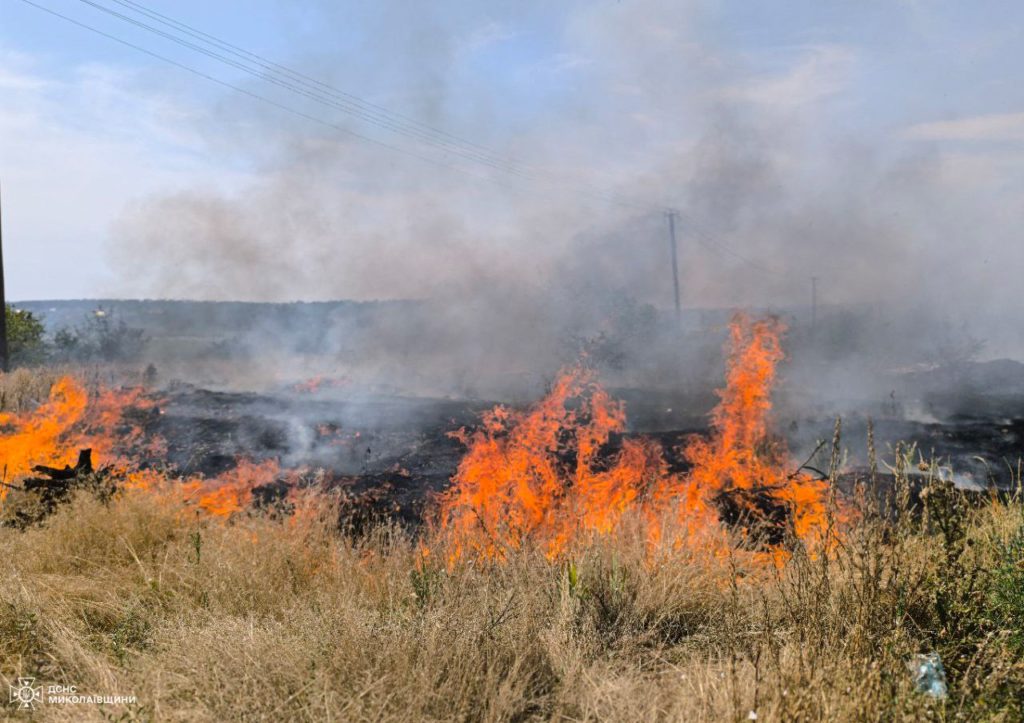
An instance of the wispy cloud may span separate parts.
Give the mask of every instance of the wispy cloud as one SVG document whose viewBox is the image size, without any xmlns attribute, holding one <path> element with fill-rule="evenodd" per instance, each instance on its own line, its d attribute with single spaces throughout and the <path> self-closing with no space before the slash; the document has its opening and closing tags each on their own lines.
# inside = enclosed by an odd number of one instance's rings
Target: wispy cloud
<svg viewBox="0 0 1024 723">
<path fill-rule="evenodd" d="M 719 91 L 720 97 L 726 100 L 778 107 L 798 107 L 816 102 L 839 93 L 845 87 L 856 57 L 852 49 L 841 45 L 815 45 L 807 49 L 797 62 L 784 73 L 757 77 L 745 82 L 727 86 Z"/>
<path fill-rule="evenodd" d="M 911 140 L 946 141 L 1024 141 L 1024 112 L 979 115 L 955 120 L 929 122 L 913 125 L 904 131 L 903 136 Z"/>
<path fill-rule="evenodd" d="M 550 72 L 557 73 L 573 71 L 593 64 L 592 59 L 576 53 L 557 53 L 541 65 Z"/>
<path fill-rule="evenodd" d="M 501 23 L 495 21 L 491 21 L 474 29 L 464 41 L 459 49 L 461 54 L 473 54 L 485 48 L 514 39 L 517 35 L 512 29 Z"/>
<path fill-rule="evenodd" d="M 17 92 L 40 91 L 51 85 L 48 81 L 34 71 L 32 59 L 28 55 L 10 49 L 0 48 L 0 89 Z"/>
</svg>

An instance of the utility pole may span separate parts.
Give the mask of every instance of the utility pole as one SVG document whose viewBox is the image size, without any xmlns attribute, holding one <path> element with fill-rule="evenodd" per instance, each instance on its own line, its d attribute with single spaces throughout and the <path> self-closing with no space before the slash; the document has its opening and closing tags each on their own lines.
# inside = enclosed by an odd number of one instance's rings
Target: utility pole
<svg viewBox="0 0 1024 723">
<path fill-rule="evenodd" d="M 812 275 L 811 280 L 811 333 L 813 337 L 815 331 L 817 320 L 817 277 Z"/>
<path fill-rule="evenodd" d="M 666 214 L 668 221 L 670 249 L 671 251 L 671 262 L 674 296 L 674 301 L 677 324 L 681 322 L 681 306 L 679 282 L 678 267 L 676 230 L 675 223 L 678 213 L 670 210 Z"/>
<path fill-rule="evenodd" d="M 2 200 L 0 200 L 0 369 L 5 373 L 9 371 L 9 359 L 8 340 L 6 318 L 6 299 L 4 283 L 3 257 L 2 236 Z"/>
</svg>

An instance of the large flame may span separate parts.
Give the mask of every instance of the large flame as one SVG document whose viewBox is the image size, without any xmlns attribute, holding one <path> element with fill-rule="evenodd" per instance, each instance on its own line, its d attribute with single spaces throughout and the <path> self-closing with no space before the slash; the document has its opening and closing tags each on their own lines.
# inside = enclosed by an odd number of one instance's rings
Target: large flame
<svg viewBox="0 0 1024 723">
<path fill-rule="evenodd" d="M 711 414 L 711 438 L 693 437 L 684 451 L 694 466 L 690 478 L 695 488 L 720 500 L 726 495 L 743 522 L 765 523 L 765 509 L 777 504 L 777 509 L 786 510 L 796 536 L 803 540 L 820 532 L 827 523 L 827 484 L 799 473 L 790 472 L 788 453 L 783 440 L 772 438 L 768 428 L 768 415 L 772 408 L 771 395 L 778 363 L 785 357 L 779 339 L 786 328 L 775 318 L 753 321 L 742 315 L 736 315 L 730 326 L 730 353 L 728 358 L 725 388 L 719 391 L 720 402 Z"/>
<path fill-rule="evenodd" d="M 36 409 L 23 415 L 7 413 L 0 414 L 0 457 L 5 469 L 5 481 L 18 478 L 30 472 L 32 467 L 39 464 L 56 465 L 71 455 L 81 435 L 72 436 L 68 432 L 83 418 L 88 402 L 88 396 L 85 390 L 71 378 L 63 378 L 53 386 L 48 400 Z M 6 495 L 8 487 L 0 487 L 0 500 Z"/>
<path fill-rule="evenodd" d="M 650 439 L 621 437 L 626 421 L 623 405 L 611 398 L 587 368 L 578 365 L 562 372 L 547 397 L 521 413 L 500 406 L 485 415 L 480 430 L 458 436 L 468 447 L 449 490 L 439 498 L 438 526 L 449 543 L 452 562 L 465 557 L 499 559 L 528 543 L 538 544 L 550 558 L 560 555 L 575 542 L 611 532 L 630 511 L 646 521 L 650 544 L 664 543 L 662 521 L 675 516 L 680 520 L 671 542 L 677 545 L 697 539 L 722 539 L 720 522 L 728 522 L 733 530 L 776 546 L 785 531 L 805 540 L 817 535 L 826 521 L 827 485 L 787 471 L 788 455 L 782 442 L 771 438 L 767 426 L 776 367 L 783 357 L 780 341 L 784 326 L 776 320 L 752 321 L 739 314 L 732 320 L 726 382 L 711 418 L 712 436 L 688 440 L 684 455 L 694 465 L 688 475 L 669 475 L 662 448 Z M 761 529 L 767 525 L 786 528 L 766 537 Z"/>
<path fill-rule="evenodd" d="M 91 396 L 82 383 L 71 377 L 63 377 L 52 386 L 48 400 L 35 409 L 22 414 L 0 413 L 0 461 L 4 466 L 5 482 L 27 475 L 35 465 L 59 466 L 74 458 L 80 449 L 89 448 L 99 458 L 105 459 L 107 464 L 125 465 L 129 457 L 143 452 L 159 451 L 159 442 L 146 442 L 140 426 L 125 422 L 124 413 L 129 409 L 144 411 L 153 407 L 155 402 L 144 397 L 141 389 L 115 390 L 103 389 Z M 5 485 L 0 493 L 1 500 L 7 489 Z"/>
<path fill-rule="evenodd" d="M 130 490 L 162 490 L 203 512 L 215 516 L 226 517 L 247 507 L 251 501 L 253 488 L 276 480 L 279 470 L 278 462 L 271 460 L 258 463 L 240 459 L 235 468 L 213 479 L 198 477 L 175 479 L 160 471 L 148 468 L 145 462 L 158 457 L 164 449 L 163 440 L 147 437 L 142 427 L 128 418 L 130 410 L 140 414 L 155 407 L 156 402 L 145 396 L 142 389 L 132 388 L 123 390 L 101 389 L 92 394 L 76 379 L 64 376 L 52 386 L 48 400 L 32 411 L 22 414 L 0 413 L 0 460 L 4 466 L 4 485 L 0 485 L 0 501 L 6 497 L 12 483 L 32 473 L 32 467 L 39 465 L 59 467 L 75 459 L 79 450 L 89 448 L 98 462 L 123 479 L 122 486 Z"/>
<path fill-rule="evenodd" d="M 457 435 L 469 448 L 456 473 L 453 486 L 441 499 L 441 525 L 450 533 L 456 558 L 468 553 L 486 557 L 498 557 L 531 541 L 542 546 L 549 555 L 556 555 L 581 533 L 606 533 L 614 528 L 624 512 L 637 506 L 646 493 L 668 478 L 659 448 L 645 440 L 623 439 L 619 450 L 607 464 L 600 464 L 599 452 L 614 435 L 625 430 L 625 410 L 599 386 L 592 371 L 578 365 L 562 373 L 545 399 L 522 413 L 499 406 L 484 416 L 482 428 L 470 434 L 462 432 Z"/>
<path fill-rule="evenodd" d="M 731 324 L 726 384 L 711 418 L 711 436 L 690 438 L 683 451 L 692 468 L 686 475 L 670 474 L 662 447 L 656 441 L 626 434 L 626 409 L 598 384 L 595 372 L 581 363 L 562 372 L 545 398 L 523 412 L 499 406 L 485 415 L 478 430 L 454 433 L 468 447 L 448 491 L 440 497 L 435 523 L 450 545 L 450 561 L 466 558 L 502 559 L 512 550 L 535 545 L 552 558 L 562 555 L 576 543 L 615 531 L 627 516 L 642 520 L 650 546 L 712 540 L 720 546 L 727 529 L 773 557 L 791 538 L 816 541 L 829 523 L 828 484 L 791 472 L 784 443 L 770 434 L 771 389 L 783 354 L 780 341 L 784 326 L 776 320 L 752 321 L 739 314 Z M 62 466 L 84 448 L 92 448 L 100 464 L 113 467 L 127 490 L 161 489 L 201 513 L 225 518 L 250 506 L 255 488 L 278 479 L 281 472 L 276 461 L 239 461 L 235 469 L 214 479 L 169 477 L 143 463 L 159 456 L 162 441 L 149 438 L 127 412 L 150 409 L 156 404 L 138 389 L 89 391 L 70 376 L 55 383 L 47 401 L 25 414 L 0 414 L 0 459 L 6 484 L 30 474 L 34 465 Z M 677 520 L 666 536 L 665 520 Z M 7 485 L 0 486 L 0 501 L 7 494 Z"/>
</svg>

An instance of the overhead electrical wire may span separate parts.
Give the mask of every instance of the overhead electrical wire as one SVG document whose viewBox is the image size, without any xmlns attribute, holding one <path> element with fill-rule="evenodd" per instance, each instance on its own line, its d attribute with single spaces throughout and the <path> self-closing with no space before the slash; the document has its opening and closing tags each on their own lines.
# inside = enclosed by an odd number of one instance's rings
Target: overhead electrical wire
<svg viewBox="0 0 1024 723">
<path fill-rule="evenodd" d="M 444 134 L 469 148 L 453 148 L 451 141 L 423 137 L 422 131 L 408 129 L 385 117 L 382 123 L 376 118 L 366 116 L 361 110 L 352 108 L 349 102 L 335 103 L 329 98 L 319 97 L 322 92 L 303 80 L 309 77 L 188 25 L 156 12 L 130 0 L 110 0 L 126 7 L 131 8 L 171 27 L 175 27 L 192 36 L 230 50 L 236 57 L 249 56 L 257 59 L 256 64 L 265 70 L 259 71 L 242 65 L 209 50 L 155 28 L 102 5 L 94 0 L 78 0 L 87 5 L 191 49 L 261 79 L 330 107 L 335 107 L 379 127 L 429 143 L 470 161 L 479 162 L 492 168 L 529 181 L 558 184 L 564 180 L 542 170 L 528 167 L 516 160 L 504 158 L 483 146 L 449 134 Z M 649 205 L 639 204 L 590 186 L 585 189 L 578 187 L 585 184 L 576 183 L 574 192 L 623 207 L 646 211 L 655 210 Z M 404 117 L 319 81 L 310 81 L 329 90 L 332 94 L 378 110 L 377 116 L 389 115 L 404 121 Z M 279 68 L 289 77 L 298 78 L 306 87 L 295 87 L 291 81 L 268 76 L 265 71 Z M 445 133 L 428 126 L 423 126 L 435 133 Z M 487 155 L 482 155 L 476 149 L 482 149 Z"/>
<path fill-rule="evenodd" d="M 498 170 L 513 174 L 532 181 L 559 183 L 565 181 L 544 170 L 529 166 L 517 159 L 507 157 L 482 145 L 409 118 L 323 82 L 170 17 L 131 0 L 109 0 L 202 41 L 207 42 L 240 58 L 250 58 L 254 63 L 268 71 L 275 71 L 298 83 L 371 110 L 378 116 L 384 116 L 385 129 L 400 132 L 404 131 L 393 127 L 396 123 L 418 126 L 417 133 L 427 132 L 445 138 L 439 143 L 449 147 L 453 142 L 464 147 L 459 154 L 468 159 L 482 162 Z M 576 188 L 576 192 L 610 203 L 643 211 L 660 210 L 645 204 L 636 203 L 588 185 L 586 190 Z M 204 49 L 198 49 L 192 44 L 167 34 L 101 5 L 93 0 L 78 0 L 86 4 L 204 54 L 211 55 Z M 242 68 L 247 72 L 265 80 L 266 76 L 262 73 Z M 235 67 L 239 66 L 216 55 L 219 60 Z M 353 112 L 357 116 L 373 124 L 374 120 Z M 438 139 L 427 139 L 436 145 Z M 345 112 L 352 112 L 346 107 L 341 107 Z M 472 158 L 465 153 L 475 154 Z M 297 91 L 304 96 L 308 93 Z"/>
<path fill-rule="evenodd" d="M 472 173 L 463 167 L 444 162 L 365 135 L 302 111 L 226 81 L 144 47 L 44 6 L 31 0 L 21 0 L 27 4 L 66 21 L 208 80 L 317 123 L 336 129 L 360 139 L 416 158 L 423 161 L 468 174 L 517 191 L 525 189 L 504 183 L 491 177 Z M 639 210 L 651 211 L 653 207 L 625 200 L 600 191 L 584 191 L 577 188 L 574 192 L 610 203 Z M 179 43 L 192 48 L 203 54 L 225 62 L 233 67 L 239 67 L 234 62 L 220 57 L 206 49 L 195 47 L 185 41 Z M 79 0 L 85 4 L 105 10 L 136 25 L 140 24 L 116 12 L 105 9 L 90 0 Z M 292 88 L 278 80 L 270 80 L 276 85 L 294 90 L 301 95 L 310 96 L 304 90 Z M 532 177 L 522 173 L 513 174 L 526 180 L 546 182 L 543 178 Z M 268 79 L 252 69 L 238 68 L 263 80 Z M 496 170 L 510 172 L 494 164 L 489 164 Z M 155 30 L 157 34 L 163 35 L 163 31 Z"/>
<path fill-rule="evenodd" d="M 178 30 L 194 38 L 205 41 L 233 54 L 250 59 L 266 67 L 271 68 L 297 81 L 301 81 L 346 99 L 358 106 L 403 123 L 484 153 L 495 159 L 501 159 L 500 155 L 491 149 L 467 139 L 393 111 L 340 89 L 327 83 L 212 35 L 131 0 L 111 0 L 120 5 L 133 10 L 151 19 Z M 503 159 L 514 166 L 520 162 L 514 158 Z"/>
<path fill-rule="evenodd" d="M 781 275 L 787 275 L 783 272 L 764 265 L 743 255 L 718 241 L 709 233 L 701 228 L 691 217 L 677 209 L 672 209 L 671 212 L 676 214 L 693 234 L 697 242 L 704 247 L 717 252 L 726 254 L 754 268 L 767 273 Z"/>
<path fill-rule="evenodd" d="M 85 23 L 29 0 L 20 1 L 77 26 L 92 32 L 209 81 L 312 122 L 331 128 L 368 143 L 409 156 L 430 164 L 462 172 L 483 180 L 491 180 L 486 176 L 481 176 L 464 167 L 450 164 L 445 162 L 358 132 L 349 128 L 315 116 L 214 76 Z"/>
<path fill-rule="evenodd" d="M 138 20 L 92 0 L 78 0 L 86 5 L 232 67 L 267 82 L 322 104 L 355 116 L 370 124 L 441 148 L 446 152 L 516 175 L 522 174 L 518 169 L 479 153 L 465 150 L 452 144 L 385 118 L 377 117 L 361 110 L 351 103 L 328 96 L 322 92 L 271 73 L 274 69 L 264 65 L 262 70 L 214 51 Z"/>
<path fill-rule="evenodd" d="M 432 146 L 441 151 L 513 176 L 518 180 L 549 183 L 556 179 L 541 177 L 549 174 L 504 157 L 479 144 L 399 114 L 237 46 L 130 0 L 110 0 L 152 20 L 214 48 L 208 48 L 91 0 L 79 0 L 83 4 L 269 83 L 328 107 L 333 107 L 374 126 Z M 368 143 L 520 192 L 526 190 L 518 186 L 502 182 L 490 175 L 480 175 L 461 165 L 456 165 L 358 132 L 224 80 L 30 0 L 20 0 L 27 5 L 197 76 L 299 117 L 341 132 Z M 781 274 L 778 270 L 767 267 L 730 248 L 701 227 L 693 218 L 675 209 L 640 204 L 602 191 L 576 188 L 575 192 L 609 203 L 636 210 L 675 212 L 700 245 L 718 253 L 730 256 L 752 267 L 768 273 Z"/>
</svg>

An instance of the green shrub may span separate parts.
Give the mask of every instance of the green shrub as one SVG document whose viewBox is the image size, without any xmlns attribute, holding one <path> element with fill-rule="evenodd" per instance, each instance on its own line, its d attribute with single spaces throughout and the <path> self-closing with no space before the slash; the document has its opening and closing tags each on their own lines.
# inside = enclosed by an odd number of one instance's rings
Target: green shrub
<svg viewBox="0 0 1024 723">
<path fill-rule="evenodd" d="M 993 573 L 992 588 L 990 603 L 996 624 L 1009 635 L 1008 643 L 1024 657 L 1024 522 L 1013 537 L 1000 551 L 999 561 Z"/>
<path fill-rule="evenodd" d="M 6 308 L 6 321 L 9 353 L 11 365 L 16 366 L 37 364 L 43 361 L 46 355 L 46 347 L 44 339 L 45 329 L 42 320 L 30 311 L 18 309 L 8 304 Z"/>
</svg>

